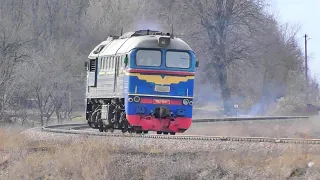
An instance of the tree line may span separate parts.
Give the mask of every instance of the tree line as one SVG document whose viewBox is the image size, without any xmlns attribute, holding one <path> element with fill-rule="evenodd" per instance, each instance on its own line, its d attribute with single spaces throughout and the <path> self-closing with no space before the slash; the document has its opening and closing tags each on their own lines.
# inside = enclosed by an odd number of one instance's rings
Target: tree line
<svg viewBox="0 0 320 180">
<path fill-rule="evenodd" d="M 305 91 L 315 92 L 317 82 L 311 78 L 310 88 L 306 89 L 304 78 L 304 56 L 296 40 L 297 28 L 279 24 L 273 16 L 264 11 L 268 3 L 262 0 L 161 0 L 128 0 L 124 1 L 112 0 L 99 1 L 85 0 L 31 0 L 27 2 L 23 0 L 0 0 L 0 120 L 13 122 L 27 120 L 32 115 L 38 117 L 40 124 L 44 125 L 53 117 L 61 121 L 70 119 L 73 112 L 84 111 L 85 75 L 84 62 L 91 49 L 110 35 L 120 35 L 122 27 L 124 32 L 142 29 L 153 29 L 171 32 L 172 25 L 176 36 L 188 42 L 194 50 L 200 63 L 200 67 L 197 72 L 195 97 L 199 106 L 212 102 L 222 105 L 224 114 L 233 114 L 233 103 L 238 102 L 243 113 L 282 113 L 286 111 L 292 112 L 296 107 L 305 105 Z M 289 104 L 291 109 L 282 109 L 277 107 L 282 103 L 281 108 Z"/>
</svg>

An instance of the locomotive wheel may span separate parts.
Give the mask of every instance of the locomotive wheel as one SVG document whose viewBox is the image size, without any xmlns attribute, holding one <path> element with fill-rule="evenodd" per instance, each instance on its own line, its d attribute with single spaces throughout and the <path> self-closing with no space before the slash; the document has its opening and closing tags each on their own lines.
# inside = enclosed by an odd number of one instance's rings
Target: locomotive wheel
<svg viewBox="0 0 320 180">
<path fill-rule="evenodd" d="M 129 131 L 128 126 L 124 125 L 122 128 L 122 132 L 125 133 Z"/>
<path fill-rule="evenodd" d="M 148 134 L 148 131 L 143 131 L 144 134 Z"/>
<path fill-rule="evenodd" d="M 94 129 L 95 128 L 94 123 L 90 122 L 88 123 L 90 127 Z"/>
<path fill-rule="evenodd" d="M 130 133 L 134 133 L 134 129 L 133 128 L 129 128 L 128 131 Z"/>
<path fill-rule="evenodd" d="M 100 126 L 99 128 L 99 132 L 103 132 L 104 130 L 103 126 Z"/>
<path fill-rule="evenodd" d="M 162 134 L 162 132 L 161 131 L 157 131 L 157 134 Z"/>
<path fill-rule="evenodd" d="M 125 133 L 129 131 L 129 128 L 127 123 L 126 122 L 122 122 L 121 124 L 122 132 Z"/>
<path fill-rule="evenodd" d="M 168 135 L 168 132 L 163 132 L 163 134 Z"/>
<path fill-rule="evenodd" d="M 103 123 L 101 119 L 97 120 L 100 122 L 98 123 L 96 123 L 100 126 L 98 127 L 100 132 L 103 132 L 104 130 L 104 128 Z"/>
<path fill-rule="evenodd" d="M 93 129 L 98 129 L 99 128 L 98 123 L 94 122 L 93 125 Z"/>
<path fill-rule="evenodd" d="M 170 132 L 171 135 L 175 135 L 177 133 L 173 132 Z"/>
<path fill-rule="evenodd" d="M 112 134 L 114 132 L 114 128 L 111 128 L 109 129 Z"/>
<path fill-rule="evenodd" d="M 136 132 L 137 134 L 141 134 L 143 132 L 141 130 L 137 130 Z"/>
</svg>

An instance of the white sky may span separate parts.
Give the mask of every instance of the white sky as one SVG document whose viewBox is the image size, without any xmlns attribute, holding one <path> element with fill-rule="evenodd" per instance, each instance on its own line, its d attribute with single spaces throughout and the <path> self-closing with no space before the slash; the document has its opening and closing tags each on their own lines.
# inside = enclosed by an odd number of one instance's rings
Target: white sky
<svg viewBox="0 0 320 180">
<path fill-rule="evenodd" d="M 296 38 L 299 43 L 304 53 L 304 34 L 309 34 L 307 35 L 313 39 L 308 40 L 308 66 L 312 76 L 316 76 L 316 77 L 320 83 L 320 0 L 269 0 L 271 6 L 269 10 L 277 17 L 280 23 L 288 23 L 291 25 L 299 25 L 300 29 L 299 33 Z"/>
</svg>

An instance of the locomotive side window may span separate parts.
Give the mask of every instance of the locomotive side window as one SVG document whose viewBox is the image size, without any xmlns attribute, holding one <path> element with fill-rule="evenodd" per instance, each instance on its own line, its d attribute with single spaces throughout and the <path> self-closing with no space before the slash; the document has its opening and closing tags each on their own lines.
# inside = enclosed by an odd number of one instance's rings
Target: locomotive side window
<svg viewBox="0 0 320 180">
<path fill-rule="evenodd" d="M 157 67 L 161 65 L 161 51 L 155 50 L 138 50 L 136 56 L 136 65 L 141 66 L 150 66 Z"/>
<path fill-rule="evenodd" d="M 112 56 L 111 69 L 114 69 L 114 62 L 115 58 L 113 57 Z"/>
<path fill-rule="evenodd" d="M 100 62 L 98 66 L 101 71 L 103 68 L 103 58 L 101 57 L 99 62 Z"/>
<path fill-rule="evenodd" d="M 108 67 L 109 70 L 112 69 L 112 59 L 113 59 L 112 55 L 109 59 L 109 69 Z"/>
<path fill-rule="evenodd" d="M 104 69 L 105 57 L 102 58 L 101 69 Z"/>
<path fill-rule="evenodd" d="M 106 70 L 107 69 L 107 65 L 108 61 L 107 62 L 108 57 L 105 57 L 104 64 L 104 69 Z"/>
<path fill-rule="evenodd" d="M 102 62 L 103 66 L 104 71 L 106 68 L 106 57 L 103 58 L 103 64 Z"/>
<path fill-rule="evenodd" d="M 108 67 L 108 63 L 107 65 L 108 61 L 108 57 L 106 57 L 105 60 L 105 69 L 109 68 Z"/>
<path fill-rule="evenodd" d="M 108 69 L 109 67 L 108 62 L 109 64 L 109 57 L 106 57 L 105 69 Z"/>
<path fill-rule="evenodd" d="M 121 57 L 120 64 L 121 62 L 121 67 L 125 67 L 124 58 L 125 60 L 125 55 L 122 55 Z"/>
<path fill-rule="evenodd" d="M 108 65 L 109 61 L 109 57 L 107 57 L 106 60 L 106 69 L 110 68 L 109 67 Z"/>
<path fill-rule="evenodd" d="M 166 66 L 172 68 L 190 68 L 191 60 L 191 58 L 189 54 L 190 53 L 184 52 L 168 51 L 166 54 Z"/>
<path fill-rule="evenodd" d="M 106 69 L 110 68 L 109 67 L 108 65 L 109 61 L 109 57 L 107 57 L 106 60 Z"/>
</svg>

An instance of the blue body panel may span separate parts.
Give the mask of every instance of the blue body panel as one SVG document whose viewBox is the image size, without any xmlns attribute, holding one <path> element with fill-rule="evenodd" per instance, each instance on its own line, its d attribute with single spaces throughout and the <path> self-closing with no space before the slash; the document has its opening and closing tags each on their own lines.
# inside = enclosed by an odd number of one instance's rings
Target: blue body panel
<svg viewBox="0 0 320 180">
<path fill-rule="evenodd" d="M 128 95 L 131 94 L 139 94 L 139 98 L 148 98 L 163 99 L 178 100 L 189 99 L 191 102 L 193 98 L 193 86 L 195 80 L 191 79 L 186 82 L 181 82 L 177 84 L 170 84 L 171 89 L 170 93 L 164 93 L 154 92 L 154 88 L 155 84 L 153 83 L 149 83 L 144 80 L 139 80 L 136 76 L 131 76 L 125 75 L 124 83 L 128 85 L 124 87 L 125 93 L 125 98 L 126 114 L 137 114 L 138 109 L 145 108 L 145 114 L 152 113 L 150 112 L 161 105 L 157 104 L 144 104 L 132 102 L 128 102 L 128 97 L 134 98 L 134 95 Z M 183 105 L 181 102 L 181 105 L 165 105 L 176 115 L 181 111 L 185 111 L 184 117 L 192 118 L 192 105 Z M 189 90 L 188 94 L 189 98 L 187 98 L 186 91 L 187 87 Z M 135 86 L 138 86 L 137 93 L 135 93 Z M 178 97 L 180 96 L 185 98 Z"/>
</svg>

